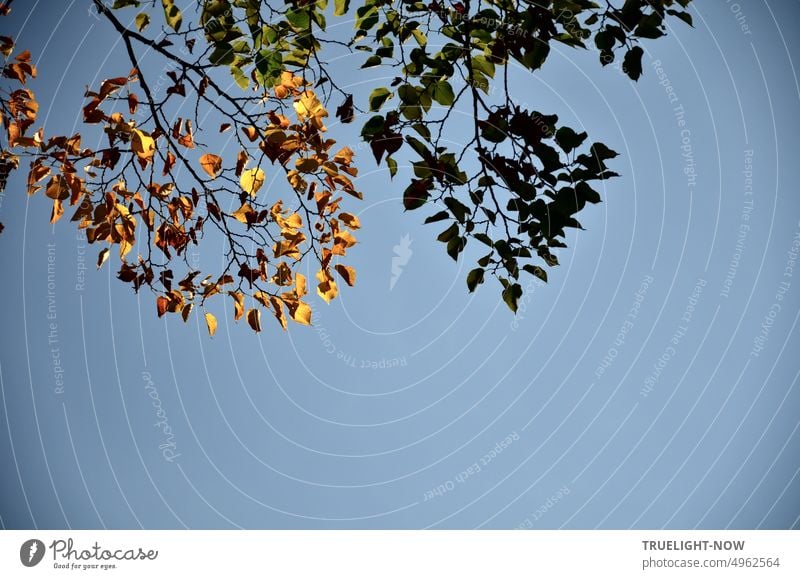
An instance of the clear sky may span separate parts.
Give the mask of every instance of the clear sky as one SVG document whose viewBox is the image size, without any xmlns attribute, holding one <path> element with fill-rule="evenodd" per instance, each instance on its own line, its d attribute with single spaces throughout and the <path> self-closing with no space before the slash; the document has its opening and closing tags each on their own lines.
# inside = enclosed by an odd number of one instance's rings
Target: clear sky
<svg viewBox="0 0 800 579">
<path fill-rule="evenodd" d="M 516 318 L 506 308 L 493 281 L 470 296 L 463 281 L 474 261 L 449 259 L 420 212 L 402 214 L 403 168 L 393 183 L 355 138 L 354 127 L 329 127 L 361 154 L 360 244 L 350 254 L 359 282 L 329 306 L 314 296 L 315 327 L 292 326 L 283 334 L 273 322 L 258 336 L 230 319 L 227 302 L 213 305 L 221 326 L 210 340 L 201 319 L 156 318 L 151 296 L 136 297 L 108 268 L 94 270 L 95 253 L 65 220 L 51 228 L 47 198 L 25 196 L 20 172 L 0 197 L 0 273 L 0 341 L 0 524 L 7 528 L 796 528 L 800 526 L 800 398 L 798 352 L 800 209 L 796 185 L 800 136 L 800 90 L 795 70 L 800 48 L 798 2 L 696 2 L 693 29 L 680 25 L 659 41 L 645 43 L 644 76 L 635 84 L 613 68 L 601 69 L 595 53 L 557 48 L 537 75 L 515 71 L 512 88 L 520 103 L 550 114 L 621 152 L 612 167 L 623 176 L 605 183 L 604 202 L 580 214 L 585 230 L 571 235 L 548 285 L 532 283 Z M 17 3 L 1 29 L 33 52 L 42 76 L 33 86 L 42 105 L 40 116 L 49 134 L 76 131 L 85 87 L 130 69 L 108 23 L 97 19 L 84 1 Z M 376 74 L 339 61 L 346 87 L 373 86 Z M 392 263 L 401 244 L 408 259 L 393 280 Z M 197 260 L 218 260 L 218 247 L 203 246 Z"/>
</svg>

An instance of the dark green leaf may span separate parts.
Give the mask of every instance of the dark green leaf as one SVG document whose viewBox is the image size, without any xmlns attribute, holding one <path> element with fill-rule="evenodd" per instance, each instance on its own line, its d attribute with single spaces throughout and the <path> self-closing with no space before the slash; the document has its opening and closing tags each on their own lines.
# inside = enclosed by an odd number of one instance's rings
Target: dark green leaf
<svg viewBox="0 0 800 579">
<path fill-rule="evenodd" d="M 444 220 L 449 218 L 450 214 L 446 211 L 441 211 L 425 219 L 424 223 L 427 224 Z"/>
<path fill-rule="evenodd" d="M 459 232 L 459 228 L 457 224 L 453 223 L 445 230 L 437 236 L 437 240 L 441 242 L 448 242 L 452 239 L 458 236 Z"/>
<path fill-rule="evenodd" d="M 469 271 L 466 282 L 469 292 L 472 293 L 476 289 L 477 285 L 482 284 L 484 280 L 484 268 L 477 268 Z"/>
<path fill-rule="evenodd" d="M 394 95 L 388 89 L 381 87 L 373 90 L 368 98 L 370 111 L 378 111 L 387 99 L 391 98 Z"/>
</svg>

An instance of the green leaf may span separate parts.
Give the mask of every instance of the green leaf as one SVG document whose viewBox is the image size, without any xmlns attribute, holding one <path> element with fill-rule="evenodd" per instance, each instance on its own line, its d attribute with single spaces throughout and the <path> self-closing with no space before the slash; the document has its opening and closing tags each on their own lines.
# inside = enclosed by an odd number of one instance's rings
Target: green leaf
<svg viewBox="0 0 800 579">
<path fill-rule="evenodd" d="M 357 9 L 354 26 L 358 30 L 368 31 L 378 22 L 379 18 L 378 8 L 374 4 L 368 3 Z"/>
<path fill-rule="evenodd" d="M 469 208 L 455 198 L 453 197 L 447 197 L 443 200 L 445 204 L 450 211 L 456 218 L 459 222 L 463 223 L 470 212 Z"/>
<path fill-rule="evenodd" d="M 340 16 L 344 15 L 348 12 L 349 8 L 350 0 L 334 0 L 334 16 Z"/>
<path fill-rule="evenodd" d="M 419 103 L 419 94 L 417 90 L 413 85 L 407 84 L 401 84 L 397 89 L 398 96 L 402 102 L 406 104 L 415 105 Z"/>
<path fill-rule="evenodd" d="M 429 188 L 431 182 L 425 179 L 419 180 L 412 179 L 411 184 L 405 189 L 403 197 L 403 202 L 405 210 L 414 210 L 422 207 L 430 196 Z"/>
<path fill-rule="evenodd" d="M 568 127 L 560 127 L 555 134 L 555 139 L 558 144 L 566 153 L 570 153 L 572 150 L 581 145 L 587 136 L 587 132 L 577 133 L 572 129 Z"/>
<path fill-rule="evenodd" d="M 259 51 L 255 57 L 255 63 L 256 69 L 255 74 L 257 82 L 262 86 L 269 88 L 275 85 L 279 79 L 284 68 L 283 63 L 283 57 L 281 51 L 266 48 Z"/>
<path fill-rule="evenodd" d="M 391 98 L 394 94 L 388 90 L 388 89 L 381 87 L 373 90 L 369 96 L 369 105 L 370 111 L 378 111 L 387 99 Z"/>
<path fill-rule="evenodd" d="M 380 65 L 382 62 L 382 58 L 376 55 L 372 55 L 367 59 L 361 67 L 362 69 Z"/>
<path fill-rule="evenodd" d="M 493 241 L 487 234 L 483 233 L 475 233 L 474 232 L 473 237 L 478 240 L 490 247 L 493 247 Z"/>
<path fill-rule="evenodd" d="M 413 129 L 424 138 L 429 141 L 431 137 L 430 131 L 426 125 L 420 123 L 416 123 L 412 125 Z"/>
<path fill-rule="evenodd" d="M 372 137 L 383 132 L 384 128 L 384 117 L 380 115 L 375 115 L 368 120 L 364 125 L 361 132 L 361 136 L 365 138 Z"/>
<path fill-rule="evenodd" d="M 693 23 L 692 16 L 687 12 L 681 12 L 669 9 L 665 11 L 670 15 L 674 15 L 689 25 L 693 27 Z"/>
<path fill-rule="evenodd" d="M 246 90 L 248 88 L 250 80 L 248 76 L 242 71 L 240 67 L 231 64 L 231 74 L 237 84 L 242 90 Z"/>
<path fill-rule="evenodd" d="M 448 242 L 453 239 L 457 237 L 459 232 L 459 228 L 457 224 L 453 222 L 447 229 L 442 232 L 437 236 L 437 240 L 441 242 Z"/>
<path fill-rule="evenodd" d="M 545 282 L 549 281 L 548 280 L 546 271 L 542 268 L 538 266 L 534 266 L 529 264 L 523 265 L 523 270 L 528 272 Z"/>
<path fill-rule="evenodd" d="M 390 175 L 392 178 L 396 175 L 398 168 L 396 160 L 395 160 L 391 157 L 387 157 L 386 160 L 389 169 Z"/>
<path fill-rule="evenodd" d="M 495 74 L 495 65 L 491 62 L 483 55 L 477 55 L 471 57 L 473 71 L 477 70 L 483 73 L 489 77 L 493 78 Z"/>
<path fill-rule="evenodd" d="M 477 268 L 470 271 L 468 275 L 466 280 L 468 289 L 470 293 L 474 292 L 477 286 L 478 285 L 483 283 L 484 279 L 484 268 Z"/>
<path fill-rule="evenodd" d="M 425 219 L 424 224 L 428 224 L 448 219 L 451 215 L 446 211 L 441 211 Z"/>
<path fill-rule="evenodd" d="M 424 143 L 414 137 L 407 135 L 405 139 L 418 155 L 424 159 L 427 156 L 429 156 L 429 152 L 427 148 Z"/>
<path fill-rule="evenodd" d="M 520 285 L 515 283 L 516 284 L 510 284 L 502 291 L 502 298 L 512 312 L 516 313 L 518 308 L 518 301 L 522 294 L 522 289 Z"/>
<path fill-rule="evenodd" d="M 178 32 L 182 23 L 182 16 L 181 12 L 175 4 L 173 0 L 162 0 L 162 4 L 167 24 L 176 32 Z"/>
<path fill-rule="evenodd" d="M 233 63 L 235 58 L 235 54 L 232 47 L 229 43 L 222 42 L 216 44 L 215 48 L 209 56 L 209 60 L 214 66 L 229 65 Z"/>
<path fill-rule="evenodd" d="M 452 106 L 455 100 L 453 89 L 449 82 L 442 80 L 433 85 L 433 91 L 432 98 L 442 106 Z"/>
<path fill-rule="evenodd" d="M 291 27 L 298 31 L 305 31 L 309 29 L 310 25 L 310 16 L 308 11 L 304 9 L 290 9 L 286 12 L 285 16 Z"/>
<path fill-rule="evenodd" d="M 542 67 L 548 56 L 550 51 L 549 43 L 540 39 L 536 39 L 532 49 L 526 52 L 521 60 L 522 64 L 531 70 L 536 70 Z"/>
<path fill-rule="evenodd" d="M 466 238 L 456 236 L 448 241 L 447 246 L 447 253 L 452 259 L 457 261 L 458 254 L 463 251 L 466 245 Z"/>
</svg>

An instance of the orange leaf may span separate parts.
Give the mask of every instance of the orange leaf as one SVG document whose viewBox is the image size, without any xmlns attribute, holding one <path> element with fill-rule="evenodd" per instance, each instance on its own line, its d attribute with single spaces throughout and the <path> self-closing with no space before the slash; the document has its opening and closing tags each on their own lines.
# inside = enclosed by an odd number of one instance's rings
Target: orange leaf
<svg viewBox="0 0 800 579">
<path fill-rule="evenodd" d="M 162 317 L 166 312 L 169 304 L 169 300 L 163 296 L 159 296 L 156 303 L 157 307 L 158 317 Z"/>
<path fill-rule="evenodd" d="M 222 158 L 216 155 L 208 153 L 201 156 L 200 161 L 201 166 L 206 173 L 213 179 L 217 177 L 221 170 L 222 166 Z"/>
</svg>

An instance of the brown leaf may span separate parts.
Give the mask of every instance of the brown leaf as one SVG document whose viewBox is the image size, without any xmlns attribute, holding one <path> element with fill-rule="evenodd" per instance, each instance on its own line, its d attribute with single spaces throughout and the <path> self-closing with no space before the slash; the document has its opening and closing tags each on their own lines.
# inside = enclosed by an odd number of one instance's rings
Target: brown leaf
<svg viewBox="0 0 800 579">
<path fill-rule="evenodd" d="M 261 331 L 260 316 L 260 311 L 256 308 L 252 308 L 247 313 L 247 321 L 251 328 L 257 333 Z"/>
<path fill-rule="evenodd" d="M 357 229 L 361 227 L 360 221 L 358 217 L 352 214 L 343 212 L 339 214 L 339 219 L 348 227 L 352 229 Z"/>
<path fill-rule="evenodd" d="M 130 114 L 135 114 L 138 107 L 138 98 L 136 94 L 130 93 L 127 98 L 129 109 Z"/>
<path fill-rule="evenodd" d="M 158 296 L 156 304 L 157 308 L 158 317 L 162 317 L 166 312 L 168 308 L 169 304 L 169 299 L 163 296 Z"/>
</svg>

